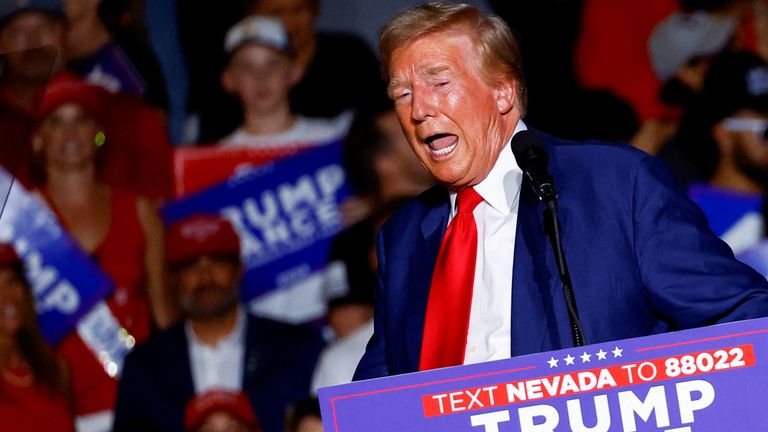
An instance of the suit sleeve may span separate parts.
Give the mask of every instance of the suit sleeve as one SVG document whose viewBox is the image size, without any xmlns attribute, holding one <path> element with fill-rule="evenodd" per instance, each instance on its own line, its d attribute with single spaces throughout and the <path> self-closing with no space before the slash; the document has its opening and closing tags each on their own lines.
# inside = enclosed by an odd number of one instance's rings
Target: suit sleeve
<svg viewBox="0 0 768 432">
<path fill-rule="evenodd" d="M 661 162 L 648 156 L 642 163 L 636 175 L 633 195 L 634 241 L 643 282 L 655 310 L 665 319 L 679 328 L 693 328 L 717 323 L 768 316 L 768 283 L 761 275 L 735 259 L 729 247 L 712 232 L 702 211 L 676 188 L 673 176 Z"/>
<path fill-rule="evenodd" d="M 113 432 L 142 431 L 160 431 L 159 427 L 151 421 L 145 409 L 146 396 L 154 393 L 146 372 L 139 352 L 134 351 L 126 357 L 122 375 L 119 382 L 117 399 L 114 416 Z"/>
<path fill-rule="evenodd" d="M 354 381 L 376 378 L 390 375 L 386 357 L 386 339 L 384 330 L 386 318 L 386 295 L 385 290 L 386 258 L 384 242 L 383 230 L 379 230 L 376 243 L 378 264 L 377 275 L 377 287 L 374 310 L 374 333 L 367 345 L 366 351 L 359 363 L 353 377 Z"/>
</svg>

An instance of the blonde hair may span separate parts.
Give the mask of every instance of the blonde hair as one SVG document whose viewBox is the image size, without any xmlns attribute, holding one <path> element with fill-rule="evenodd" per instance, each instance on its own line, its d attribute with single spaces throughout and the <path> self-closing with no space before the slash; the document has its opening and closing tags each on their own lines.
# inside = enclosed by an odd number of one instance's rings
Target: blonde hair
<svg viewBox="0 0 768 432">
<path fill-rule="evenodd" d="M 464 4 L 431 3 L 400 13 L 380 30 L 379 37 L 382 64 L 385 80 L 389 78 L 389 64 L 393 50 L 407 45 L 419 37 L 442 32 L 455 31 L 466 31 L 472 37 L 479 52 L 481 60 L 479 71 L 488 82 L 499 74 L 516 82 L 516 97 L 520 110 L 524 113 L 527 103 L 527 93 L 523 78 L 522 61 L 519 45 L 511 30 L 502 19 L 494 15 L 484 16 L 477 8 Z"/>
</svg>

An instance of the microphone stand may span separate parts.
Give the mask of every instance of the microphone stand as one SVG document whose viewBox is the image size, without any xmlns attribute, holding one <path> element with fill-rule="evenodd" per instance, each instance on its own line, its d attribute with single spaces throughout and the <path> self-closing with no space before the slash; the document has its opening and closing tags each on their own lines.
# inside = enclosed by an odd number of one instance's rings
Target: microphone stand
<svg viewBox="0 0 768 432">
<path fill-rule="evenodd" d="M 562 241 L 560 231 L 560 225 L 557 216 L 558 207 L 557 204 L 557 195 L 551 182 L 543 182 L 534 186 L 541 201 L 545 204 L 544 217 L 544 229 L 550 241 L 554 254 L 561 282 L 563 286 L 563 291 L 569 318 L 571 332 L 574 345 L 577 347 L 585 345 L 584 333 L 581 327 L 572 284 L 565 256 L 562 245 Z"/>
</svg>

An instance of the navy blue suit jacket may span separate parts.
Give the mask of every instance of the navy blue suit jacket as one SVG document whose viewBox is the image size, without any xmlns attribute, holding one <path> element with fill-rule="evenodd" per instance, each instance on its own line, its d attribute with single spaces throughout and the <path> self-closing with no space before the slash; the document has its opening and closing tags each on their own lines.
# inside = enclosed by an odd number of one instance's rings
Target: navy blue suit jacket
<svg viewBox="0 0 768 432">
<path fill-rule="evenodd" d="M 183 432 L 185 404 L 195 395 L 188 352 L 188 343 L 182 322 L 154 336 L 144 344 L 139 346 L 127 356 L 118 389 L 118 397 L 115 413 L 114 431 L 143 431 Z M 283 432 L 283 423 L 287 405 L 308 395 L 313 370 L 324 343 L 318 332 L 309 327 L 293 326 L 255 317 L 249 315 L 247 320 L 245 356 L 243 367 L 242 389 L 248 396 L 265 432 Z"/>
<path fill-rule="evenodd" d="M 701 211 L 678 190 L 670 173 L 657 159 L 625 145 L 596 142 L 565 142 L 537 132 L 550 156 L 549 168 L 558 189 L 563 241 L 582 325 L 589 344 L 768 315 L 768 284 L 762 276 L 735 260 L 728 246 L 712 234 Z M 375 332 L 355 374 L 356 380 L 417 371 L 428 295 L 433 269 L 449 215 L 448 190 L 438 185 L 405 205 L 380 230 L 377 241 L 379 283 L 375 309 Z M 568 316 L 551 247 L 543 231 L 543 207 L 524 178 L 521 192 L 513 264 L 511 350 L 513 356 L 573 346 Z"/>
</svg>

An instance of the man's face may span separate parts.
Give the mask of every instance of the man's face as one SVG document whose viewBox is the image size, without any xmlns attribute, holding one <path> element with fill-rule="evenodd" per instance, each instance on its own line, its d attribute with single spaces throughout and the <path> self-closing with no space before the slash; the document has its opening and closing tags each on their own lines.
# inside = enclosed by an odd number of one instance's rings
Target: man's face
<svg viewBox="0 0 768 432">
<path fill-rule="evenodd" d="M 184 264 L 175 270 L 179 302 L 184 314 L 193 318 L 216 318 L 225 315 L 236 307 L 238 300 L 238 287 L 242 274 L 241 265 L 235 257 L 212 256 L 204 255 L 192 261 Z"/>
<path fill-rule="evenodd" d="M 15 75 L 35 81 L 46 80 L 50 75 L 53 67 L 54 71 L 61 69 L 64 61 L 63 54 L 65 25 L 62 19 L 56 18 L 44 12 L 24 12 L 12 18 L 0 30 L 0 52 L 9 53 L 8 58 L 12 71 Z M 45 51 L 38 49 L 48 47 Z"/>
<path fill-rule="evenodd" d="M 499 76 L 490 84 L 479 71 L 481 58 L 470 36 L 464 32 L 450 31 L 423 36 L 393 51 L 389 65 L 390 75 L 389 93 L 395 102 L 395 109 L 408 142 L 422 163 L 438 181 L 454 191 L 477 184 L 484 179 L 495 163 L 501 148 L 511 136 L 520 114 L 514 106 L 515 94 L 515 82 Z"/>
<path fill-rule="evenodd" d="M 733 156 L 734 162 L 739 170 L 763 187 L 768 187 L 768 141 L 763 134 L 753 132 L 741 131 L 739 132 L 731 132 L 733 135 Z M 758 113 L 753 111 L 743 112 L 740 118 L 763 122 L 764 126 L 768 126 L 768 115 Z"/>
<path fill-rule="evenodd" d="M 248 111 L 257 112 L 272 112 L 282 104 L 288 104 L 288 95 L 290 90 L 299 78 L 300 70 L 294 63 L 289 56 L 271 48 L 256 44 L 248 44 L 236 50 L 222 77 L 222 86 L 229 92 L 239 97 Z"/>
</svg>

